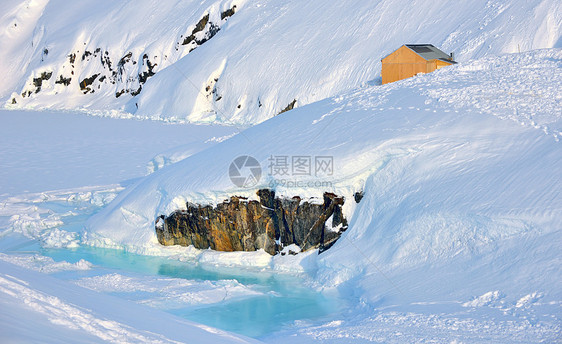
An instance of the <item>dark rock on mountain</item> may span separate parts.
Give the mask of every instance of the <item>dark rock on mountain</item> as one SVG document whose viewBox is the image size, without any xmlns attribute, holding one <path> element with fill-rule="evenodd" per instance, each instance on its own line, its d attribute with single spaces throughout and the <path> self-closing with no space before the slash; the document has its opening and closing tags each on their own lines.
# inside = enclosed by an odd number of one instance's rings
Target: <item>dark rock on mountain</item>
<svg viewBox="0 0 562 344">
<path fill-rule="evenodd" d="M 234 5 L 231 9 L 227 9 L 227 10 L 221 13 L 221 20 L 223 20 L 227 19 L 233 15 L 235 14 L 236 9 L 236 5 Z"/>
<path fill-rule="evenodd" d="M 100 74 L 98 73 L 97 73 L 80 81 L 80 88 L 83 92 L 85 94 L 89 92 L 93 92 L 91 88 L 89 86 L 93 84 L 93 83 Z"/>
<path fill-rule="evenodd" d="M 57 78 L 56 82 L 55 80 L 55 84 L 62 84 L 66 86 L 69 86 L 71 82 L 71 78 L 66 78 L 62 75 L 60 75 L 58 80 Z"/>
<path fill-rule="evenodd" d="M 354 193 L 354 199 L 356 203 L 358 203 L 362 200 L 364 196 L 364 192 L 363 191 L 359 191 L 359 192 Z"/>
<path fill-rule="evenodd" d="M 42 84 L 42 82 L 50 79 L 53 73 L 51 72 L 42 72 L 40 76 L 38 78 L 34 78 L 33 80 L 33 84 L 36 88 L 35 93 L 36 93 L 40 92 Z"/>
<path fill-rule="evenodd" d="M 295 98 L 292 102 L 287 105 L 284 109 L 280 111 L 277 115 L 279 115 L 283 113 L 291 110 L 294 109 L 295 105 L 296 105 L 297 101 Z"/>
</svg>

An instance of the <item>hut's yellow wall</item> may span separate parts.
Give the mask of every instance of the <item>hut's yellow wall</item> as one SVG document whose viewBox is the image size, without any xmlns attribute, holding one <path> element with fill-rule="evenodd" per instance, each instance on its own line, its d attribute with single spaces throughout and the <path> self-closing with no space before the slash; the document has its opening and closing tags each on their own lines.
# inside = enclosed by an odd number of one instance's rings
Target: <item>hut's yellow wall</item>
<svg viewBox="0 0 562 344">
<path fill-rule="evenodd" d="M 440 60 L 433 60 L 427 61 L 423 58 L 405 46 L 403 46 L 382 60 L 382 71 L 381 69 L 382 84 L 384 84 L 400 80 L 411 77 L 419 73 L 428 73 L 451 64 Z"/>
<path fill-rule="evenodd" d="M 451 65 L 452 63 L 447 62 L 440 60 L 433 60 L 436 61 L 436 68 L 434 69 L 439 69 L 443 67 Z"/>
<path fill-rule="evenodd" d="M 381 73 L 382 79 L 382 83 L 384 84 L 410 77 L 422 72 L 427 73 L 427 61 L 410 49 L 405 46 L 404 45 L 382 60 L 382 69 Z"/>
</svg>

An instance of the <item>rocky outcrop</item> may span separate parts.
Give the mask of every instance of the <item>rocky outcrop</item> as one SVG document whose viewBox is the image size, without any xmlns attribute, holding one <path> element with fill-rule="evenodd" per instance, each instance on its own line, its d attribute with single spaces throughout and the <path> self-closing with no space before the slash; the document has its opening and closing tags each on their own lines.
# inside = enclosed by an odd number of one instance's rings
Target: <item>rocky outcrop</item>
<svg viewBox="0 0 562 344">
<path fill-rule="evenodd" d="M 276 116 L 288 111 L 293 110 L 297 102 L 297 101 L 295 98 L 292 102 L 287 105 L 284 109 L 279 112 Z"/>
<path fill-rule="evenodd" d="M 65 86 L 69 86 L 71 82 L 72 78 L 66 78 L 62 75 L 61 75 L 58 77 L 60 78 L 55 81 L 55 84 L 61 84 Z"/>
<path fill-rule="evenodd" d="M 94 93 L 94 90 L 90 87 L 96 79 L 96 78 L 101 74 L 97 73 L 80 81 L 80 88 L 83 93 L 86 94 L 90 92 Z"/>
<path fill-rule="evenodd" d="M 223 20 L 227 19 L 233 15 L 235 14 L 237 6 L 235 4 L 232 8 L 228 9 L 225 11 L 221 13 L 221 20 Z"/>
<path fill-rule="evenodd" d="M 43 81 L 46 81 L 50 79 L 53 73 L 51 72 L 42 72 L 39 77 L 33 79 L 33 85 L 36 87 L 35 92 L 35 93 L 39 93 L 40 92 Z"/>
<path fill-rule="evenodd" d="M 303 201 L 300 197 L 286 198 L 277 198 L 273 190 L 263 189 L 257 192 L 259 201 L 234 196 L 215 207 L 196 205 L 188 203 L 186 210 L 178 210 L 168 216 L 161 215 L 156 222 L 156 232 L 159 242 L 164 245 L 172 245 L 193 246 L 200 249 L 210 248 L 219 251 L 253 251 L 262 249 L 273 255 L 279 252 L 286 246 L 296 243 L 303 251 L 318 248 L 321 252 L 331 247 L 347 228 L 347 222 L 342 213 L 344 198 L 331 193 L 324 193 L 322 204 Z"/>
<path fill-rule="evenodd" d="M 45 82 L 49 81 L 49 89 L 53 89 L 57 85 L 62 85 L 66 87 L 75 87 L 74 75 L 82 75 L 83 79 L 77 80 L 81 93 L 86 94 L 109 89 L 114 90 L 116 99 L 125 94 L 135 97 L 140 94 L 144 84 L 163 67 L 158 65 L 168 59 L 168 55 L 158 56 L 146 51 L 136 55 L 130 51 L 124 52 L 108 51 L 100 47 L 88 48 L 88 42 L 84 42 L 84 47 L 71 52 L 65 60 L 56 65 L 57 75 L 50 80 L 53 72 L 37 70 L 38 77 L 30 77 L 20 94 L 22 98 L 30 97 L 40 92 Z M 236 5 L 217 13 L 218 9 L 212 8 L 207 11 L 194 26 L 187 35 L 181 34 L 175 45 L 175 50 L 179 52 L 178 56 L 182 55 L 180 51 L 187 50 L 187 54 L 205 43 L 215 36 L 224 24 L 236 11 Z M 49 49 L 44 48 L 41 55 L 41 64 L 45 61 L 53 65 L 53 61 L 48 61 Z M 89 74 L 83 74 L 85 70 L 93 70 L 96 72 Z M 12 104 L 17 104 L 15 96 L 12 100 Z"/>
</svg>

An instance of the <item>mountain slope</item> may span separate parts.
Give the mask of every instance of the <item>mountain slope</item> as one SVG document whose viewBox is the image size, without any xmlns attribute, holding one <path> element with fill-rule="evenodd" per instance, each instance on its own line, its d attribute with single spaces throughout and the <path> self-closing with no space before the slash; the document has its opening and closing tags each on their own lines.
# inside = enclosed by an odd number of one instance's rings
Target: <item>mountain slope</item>
<svg viewBox="0 0 562 344">
<path fill-rule="evenodd" d="M 96 1 L 70 5 L 57 0 L 30 0 L 23 3 L 9 2 L 3 5 L 6 9 L 0 22 L 5 29 L 0 36 L 3 49 L 0 55 L 0 68 L 6 77 L 0 92 L 8 107 L 19 107 L 99 110 L 134 113 L 137 117 L 180 121 L 255 124 L 273 116 L 288 107 L 305 105 L 368 83 L 375 83 L 380 74 L 380 59 L 404 43 L 432 43 L 448 52 L 454 51 L 459 61 L 495 54 L 561 46 L 562 6 L 555 0 L 513 1 L 479 0 L 468 3 L 383 0 L 375 3 L 359 1 L 338 3 L 287 1 L 282 4 L 268 0 L 253 1 L 158 2 L 150 0 L 102 5 Z"/>
<path fill-rule="evenodd" d="M 462 64 L 427 75 L 383 86 L 374 86 L 306 106 L 260 124 L 214 147 L 156 172 L 123 192 L 107 207 L 90 219 L 85 239 L 88 244 L 119 247 L 146 253 L 163 253 L 155 237 L 154 224 L 157 217 L 185 207 L 186 202 L 205 204 L 218 203 L 232 195 L 256 198 L 255 192 L 260 188 L 274 187 L 279 195 L 321 198 L 324 191 L 346 196 L 345 212 L 352 223 L 343 238 L 324 255 L 318 266 L 326 266 L 326 285 L 336 285 L 373 269 L 369 261 L 390 270 L 434 266 L 456 259 L 490 259 L 495 251 L 510 248 L 529 261 L 517 268 L 525 272 L 519 278 L 552 292 L 553 281 L 561 277 L 554 271 L 538 276 L 528 268 L 543 258 L 550 262 L 557 261 L 559 252 L 544 257 L 528 255 L 542 247 L 544 237 L 559 238 L 560 227 L 562 158 L 560 151 L 562 128 L 560 115 L 562 50 L 552 49 L 483 59 L 466 65 Z M 333 157 L 334 174 L 320 177 L 299 175 L 279 176 L 270 170 L 272 156 Z M 237 188 L 229 179 L 229 164 L 240 155 L 252 155 L 261 164 L 263 175 L 259 183 L 250 189 Z M 363 252 L 368 258 L 360 263 L 349 251 Z M 365 199 L 355 206 L 353 194 L 364 191 Z M 519 241 L 534 243 L 533 248 L 525 251 Z M 526 96 L 527 89 L 532 89 L 534 94 Z M 494 267 L 488 274 L 500 273 Z M 357 248 L 350 250 L 350 239 Z"/>
<path fill-rule="evenodd" d="M 92 1 L 71 4 L 57 0 L 30 0 L 8 5 L 0 22 L 4 29 L 0 35 L 3 48 L 1 69 L 8 75 L 0 90 L 0 95 L 4 97 L 15 91 L 7 102 L 34 107 L 110 109 L 121 109 L 132 96 L 140 92 L 144 83 L 158 70 L 165 68 L 195 49 L 216 34 L 237 9 L 232 1 L 212 1 L 196 2 L 174 1 L 163 3 L 155 1 L 141 1 L 109 4 Z"/>
<path fill-rule="evenodd" d="M 323 341 L 337 343 L 356 341 L 397 342 L 435 341 L 440 342 L 554 342 L 560 332 L 560 252 L 562 220 L 562 156 L 561 151 L 562 49 L 550 49 L 481 59 L 387 85 L 368 87 L 295 109 L 251 128 L 207 150 L 159 170 L 128 189 L 88 221 L 82 242 L 88 245 L 115 247 L 144 254 L 169 255 L 207 264 L 310 273 L 315 288 L 329 292 L 336 290 L 353 305 L 344 315 L 325 323 L 300 323 L 286 332 L 291 335 L 298 331 L 297 342 Z M 181 247 L 162 247 L 155 238 L 155 218 L 186 207 L 186 202 L 215 205 L 233 195 L 255 199 L 257 188 L 274 187 L 277 195 L 320 198 L 325 190 L 345 197 L 344 215 L 351 221 L 340 239 L 327 252 L 272 257 L 264 252 L 217 252 Z M 333 157 L 334 170 L 332 176 L 279 175 L 270 170 L 273 156 Z M 237 188 L 229 179 L 229 165 L 240 155 L 254 156 L 264 172 L 259 183 L 250 189 Z M 363 191 L 361 203 L 355 203 L 354 194 Z M 278 343 L 284 334 L 274 334 L 270 341 Z"/>
</svg>

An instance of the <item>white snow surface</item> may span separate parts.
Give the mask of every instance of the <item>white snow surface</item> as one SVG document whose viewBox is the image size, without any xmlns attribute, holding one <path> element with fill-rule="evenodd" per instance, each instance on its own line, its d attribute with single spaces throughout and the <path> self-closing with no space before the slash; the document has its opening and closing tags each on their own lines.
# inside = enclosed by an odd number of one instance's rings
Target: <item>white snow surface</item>
<svg viewBox="0 0 562 344">
<path fill-rule="evenodd" d="M 3 75 L 0 97 L 9 108 L 60 109 L 79 109 L 106 116 L 145 118 L 170 121 L 211 122 L 254 124 L 272 117 L 294 100 L 301 106 L 365 85 L 378 83 L 380 79 L 380 59 L 405 43 L 432 43 L 448 53 L 454 51 L 459 62 L 504 53 L 522 52 L 544 48 L 561 47 L 562 5 L 558 0 L 477 0 L 468 2 L 448 1 L 408 1 L 386 0 L 374 2 L 358 0 L 341 2 L 307 1 L 236 0 L 168 1 L 143 0 L 132 3 L 103 3 L 93 0 L 70 4 L 61 0 L 3 1 L 0 22 L 0 70 Z M 221 31 L 191 52 L 193 44 L 180 44 L 207 13 L 210 19 L 204 30 L 196 34 L 196 39 L 202 39 L 213 23 Z M 138 90 L 138 75 L 148 71 L 145 54 L 153 66 L 154 76 L 148 79 L 137 96 L 126 93 L 116 99 L 116 93 L 122 90 Z M 100 73 L 92 85 L 93 93 L 83 94 L 80 88 L 82 80 Z M 53 76 L 43 82 L 37 94 L 33 79 L 51 71 Z M 237 11 L 229 19 L 221 19 L 221 13 L 235 6 Z M 71 79 L 69 87 L 55 82 L 61 76 Z M 119 61 L 130 52 L 131 60 L 118 69 Z M 112 71 L 101 60 L 110 58 Z M 74 64 L 69 59 L 70 54 L 77 54 Z M 93 54 L 82 57 L 87 50 Z M 24 98 L 21 93 L 32 92 Z M 111 72 L 118 70 L 117 78 Z"/>
<path fill-rule="evenodd" d="M 400 226 L 388 226 L 396 231 L 402 225 L 409 231 L 454 226 L 469 232 L 449 231 L 452 237 L 442 239 L 452 253 L 464 248 L 455 246 L 455 237 L 462 234 L 473 240 L 493 240 L 542 228 L 557 229 L 561 220 L 555 215 L 560 206 L 557 196 L 560 164 L 559 141 L 562 134 L 558 110 L 562 97 L 560 90 L 560 49 L 551 49 L 522 54 L 510 54 L 459 65 L 431 74 L 388 85 L 368 87 L 293 111 L 254 127 L 201 153 L 158 171 L 125 190 L 107 207 L 90 220 L 88 235 L 102 237 L 127 248 L 155 246 L 154 221 L 157 216 L 185 208 L 185 203 L 215 204 L 235 195 L 256 198 L 256 190 L 274 185 L 279 196 L 321 197 L 324 190 L 347 196 L 347 216 L 354 212 L 352 194 L 363 189 L 371 195 L 358 205 L 356 212 L 371 211 L 360 218 L 382 224 L 377 213 Z M 333 156 L 335 169 L 333 176 L 296 176 L 285 184 L 269 171 L 271 155 Z M 250 189 L 237 188 L 229 179 L 228 168 L 235 157 L 246 154 L 255 157 L 262 165 L 263 175 L 258 185 Z M 488 92 L 500 94 L 489 98 L 484 109 L 473 105 L 472 100 Z M 531 88 L 541 96 L 525 98 L 501 93 L 525 92 Z M 469 85 L 494 81 L 494 85 L 479 90 Z M 446 252 L 433 249 L 423 253 L 425 258 Z M 361 205 L 370 203 L 369 197 L 376 197 L 377 207 Z M 328 187 L 313 187 L 318 180 L 329 183 Z M 404 247 L 403 258 L 408 257 L 409 247 Z M 514 75 L 522 75 L 514 85 Z M 450 92 L 438 92 L 447 86 Z M 459 244 L 468 245 L 464 239 Z"/>
<path fill-rule="evenodd" d="M 200 343 L 252 343 L 256 341 L 188 321 L 155 309 L 125 301 L 121 299 L 82 288 L 73 284 L 36 272 L 21 268 L 6 262 L 2 259 L 0 263 L 0 304 L 2 308 L 0 315 L 0 334 L 3 342 L 32 343 L 37 342 L 60 343 L 100 343 L 104 342 L 123 343 L 183 343 L 193 341 Z"/>
<path fill-rule="evenodd" d="M 144 293 L 142 299 L 137 297 L 136 302 L 160 309 L 167 309 L 182 308 L 188 306 L 198 306 L 229 301 L 233 299 L 238 299 L 260 295 L 261 293 L 241 284 L 235 280 L 203 281 L 160 277 L 144 278 L 128 276 L 113 273 L 111 274 L 89 277 L 78 280 L 76 284 L 86 288 L 102 292 L 135 293 Z"/>
<path fill-rule="evenodd" d="M 314 273 L 318 288 L 352 294 L 366 307 L 342 326 L 295 324 L 300 341 L 319 340 L 342 343 L 347 340 L 392 342 L 411 341 L 420 337 L 477 341 L 521 338 L 520 342 L 551 340 L 560 332 L 560 255 L 562 214 L 562 155 L 560 149 L 562 133 L 562 49 L 551 49 L 485 58 L 384 86 L 371 86 L 296 109 L 251 128 L 218 145 L 158 171 L 123 191 L 115 200 L 88 221 L 84 243 L 121 248 L 147 254 L 160 254 L 164 251 L 191 252 L 193 248 L 172 247 L 164 249 L 158 246 L 154 230 L 154 218 L 185 207 L 185 202 L 216 204 L 235 194 L 254 198 L 257 189 L 275 184 L 278 196 L 321 197 L 326 190 L 346 197 L 345 215 L 350 219 L 349 228 L 332 248 L 319 256 L 314 254 L 280 268 L 275 266 L 278 258 L 261 257 L 258 266 Z M 270 155 L 333 156 L 335 169 L 333 176 L 292 176 L 294 184 L 282 183 L 267 173 Z M 229 164 L 239 155 L 253 155 L 261 164 L 264 175 L 257 186 L 244 190 L 233 185 L 228 176 Z M 405 330 L 401 333 L 375 331 L 391 324 Z M 215 265 L 233 253 L 212 253 Z M 354 204 L 353 193 L 362 190 L 365 195 L 360 204 Z M 432 328 L 455 330 L 455 335 L 440 333 Z M 463 321 L 467 310 L 480 314 Z M 319 180 L 330 183 L 310 188 Z M 249 256 L 260 252 L 237 254 Z"/>
<path fill-rule="evenodd" d="M 70 263 L 65 261 L 59 262 L 55 262 L 52 258 L 35 254 L 9 255 L 0 252 L 0 260 L 29 269 L 45 273 L 52 273 L 71 270 L 87 270 L 91 268 L 92 264 L 86 260 L 82 259 L 75 263 Z"/>
<path fill-rule="evenodd" d="M 50 111 L 10 111 L 2 110 L 0 114 L 1 127 L 0 132 L 0 163 L 1 167 L 0 172 L 0 196 L 16 196 L 25 193 L 37 193 L 56 190 L 123 183 L 142 176 L 169 163 L 177 161 L 217 143 L 217 139 L 238 132 L 235 128 L 216 125 L 173 125 L 149 121 L 133 121 L 124 119 L 100 118 L 78 113 L 66 113 Z M 150 164 L 151 168 L 146 168 L 149 160 L 159 160 L 158 156 L 166 160 L 159 165 Z M 183 148 L 180 153 L 173 154 L 167 152 L 178 146 Z"/>
<path fill-rule="evenodd" d="M 559 342 L 562 331 L 561 255 L 562 239 L 562 142 L 562 4 L 555 0 L 399 1 L 395 0 L 330 2 L 312 1 L 235 0 L 102 2 L 89 0 L 73 3 L 56 0 L 4 0 L 0 5 L 0 99 L 5 109 L 31 109 L 35 111 L 0 111 L 0 154 L 0 334 L 2 341 L 43 342 L 247 342 L 253 341 L 200 325 L 102 293 L 145 296 L 137 302 L 163 309 L 251 297 L 262 292 L 232 280 L 198 281 L 114 273 L 84 277 L 72 283 L 45 274 L 97 273 L 86 259 L 73 263 L 16 251 L 36 240 L 43 249 L 75 248 L 81 245 L 110 247 L 213 267 L 308 274 L 311 289 L 340 294 L 352 307 L 327 320 L 300 320 L 262 339 L 268 342 L 442 342 Z M 255 199 L 258 188 L 273 187 L 278 195 L 318 202 L 326 190 L 344 196 L 349 228 L 334 246 L 319 256 L 316 251 L 273 257 L 264 252 L 224 252 L 158 245 L 153 229 L 156 217 L 185 207 L 186 202 L 216 204 L 236 195 Z M 455 55 L 459 65 L 380 87 L 380 59 L 405 43 L 431 43 Z M 271 156 L 333 156 L 334 174 L 317 176 L 270 176 Z M 229 164 L 240 155 L 253 155 L 262 166 L 262 179 L 252 188 L 240 189 L 228 177 Z M 207 13 L 210 21 L 195 37 L 200 41 L 216 25 L 219 33 L 200 46 L 180 44 Z M 145 54 L 156 73 L 142 86 L 138 77 L 148 69 Z M 88 94 L 83 94 L 80 82 L 99 73 Z M 295 99 L 297 109 L 272 118 Z M 232 127 L 184 125 L 188 123 L 223 123 Z M 222 20 L 221 13 L 236 6 L 234 16 Z M 358 205 L 352 199 L 358 190 L 366 195 Z M 60 76 L 71 79 L 69 87 L 57 82 Z M 240 128 L 261 123 L 233 137 Z M 130 52 L 130 61 L 118 64 Z M 84 219 L 96 212 L 82 229 Z"/>
<path fill-rule="evenodd" d="M 202 152 L 163 168 L 126 189 L 118 185 L 78 188 L 1 197 L 0 215 L 2 251 L 10 251 L 0 271 L 32 285 L 27 290 L 2 281 L 6 293 L 0 293 L 3 311 L 3 338 L 30 342 L 48 339 L 54 342 L 96 342 L 101 331 L 118 342 L 121 337 L 176 340 L 170 330 L 145 332 L 144 316 L 131 303 L 122 304 L 124 318 L 113 317 L 113 302 L 100 302 L 99 308 L 68 300 L 66 287 L 46 292 L 40 285 L 54 283 L 52 278 L 24 270 L 17 274 L 6 260 L 40 271 L 59 274 L 72 273 L 77 268 L 97 269 L 87 264 L 71 264 L 36 255 L 15 255 L 12 251 L 27 239 L 12 236 L 20 233 L 46 247 L 72 247 L 85 244 L 119 247 L 132 251 L 166 255 L 186 262 L 282 272 L 308 272 L 315 281 L 310 287 L 328 292 L 336 290 L 352 303 L 351 309 L 324 321 L 296 321 L 282 331 L 263 338 L 267 343 L 280 341 L 341 343 L 356 342 L 555 342 L 559 337 L 562 299 L 557 285 L 560 280 L 560 111 L 560 68 L 562 53 L 559 48 L 485 58 L 387 86 L 367 87 L 286 113 Z M 334 155 L 335 175 L 319 178 L 333 183 L 329 190 L 345 196 L 350 227 L 333 248 L 318 256 L 316 251 L 273 257 L 264 252 L 218 252 L 179 247 L 161 247 L 153 242 L 153 219 L 187 200 L 215 204 L 234 194 L 255 197 L 255 190 L 272 182 L 267 176 L 269 155 Z M 196 283 L 164 278 L 138 278 L 123 274 L 107 274 L 96 278 L 86 277 L 78 283 L 98 291 L 125 294 L 148 293 L 140 302 L 156 307 L 173 308 L 174 302 L 214 302 L 230 294 L 236 299 L 254 295 L 254 289 L 226 281 Z M 227 172 L 231 160 L 241 154 L 252 154 L 262 163 L 264 174 L 261 184 L 251 189 L 240 189 L 231 184 Z M 307 187 L 302 183 L 293 187 L 277 185 L 277 193 L 288 196 L 321 197 L 324 187 Z M 89 222 L 89 230 L 79 235 L 71 223 L 102 207 L 107 207 Z M 126 221 L 141 215 L 149 219 L 139 227 Z M 352 194 L 363 189 L 365 198 L 355 205 Z M 75 289 L 76 298 L 88 299 L 88 291 Z M 293 177 L 295 183 L 318 180 L 314 178 Z M 5 185 L 17 179 L 17 173 L 9 173 Z M 125 205 L 130 217 L 116 216 Z M 26 327 L 31 318 L 40 333 Z M 79 313 L 67 307 L 69 303 L 82 307 Z M 86 328 L 82 319 L 89 319 L 96 327 Z M 137 164 L 137 175 L 144 173 L 144 164 Z M 70 314 L 74 325 L 78 331 L 67 324 Z M 95 318 L 111 321 L 103 326 Z M 166 285 L 161 294 L 152 291 Z M 192 333 L 184 327 L 176 333 Z M 92 165 L 104 167 L 94 159 Z M 185 286 L 190 294 L 180 293 Z M 32 163 L 22 158 L 20 164 Z"/>
</svg>

